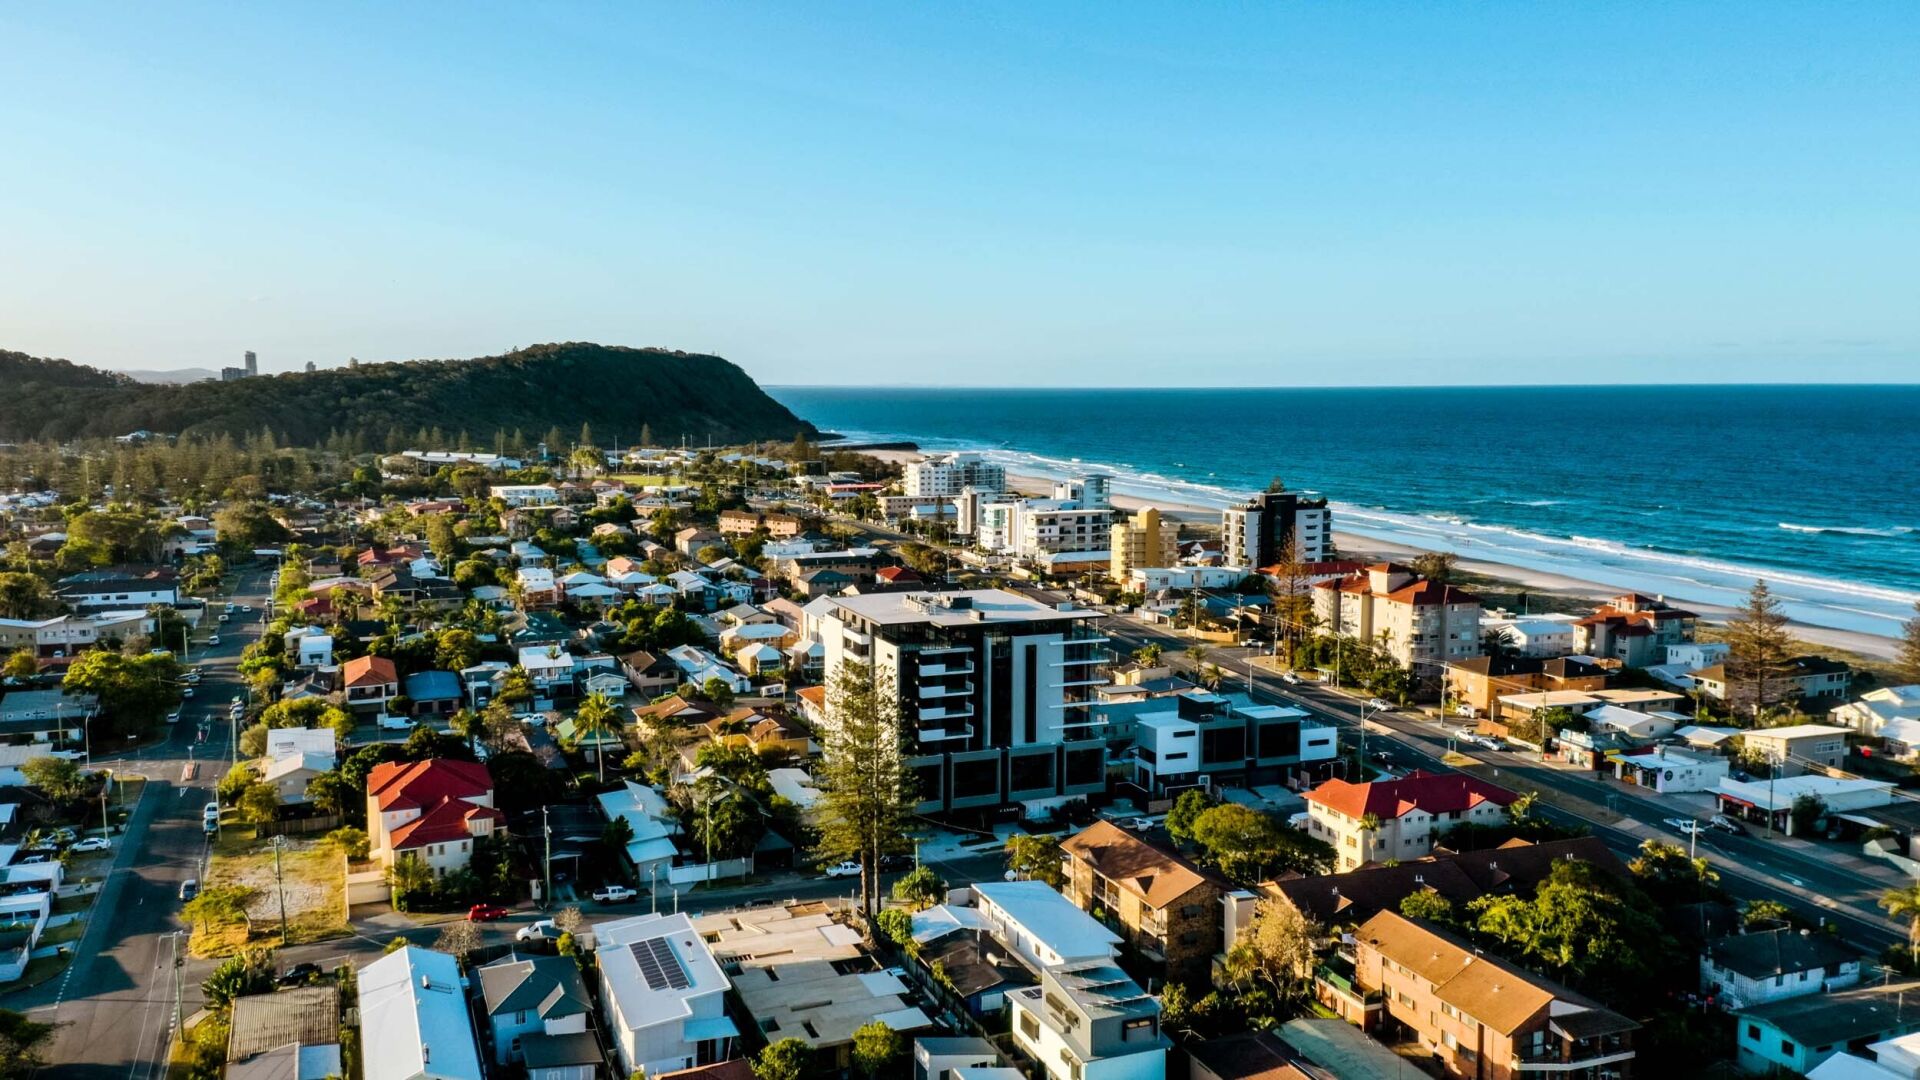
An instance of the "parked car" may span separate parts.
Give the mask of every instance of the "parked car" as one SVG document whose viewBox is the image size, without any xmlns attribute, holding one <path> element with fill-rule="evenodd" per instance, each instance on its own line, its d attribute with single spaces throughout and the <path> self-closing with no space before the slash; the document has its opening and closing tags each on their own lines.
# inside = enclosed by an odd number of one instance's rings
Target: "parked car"
<svg viewBox="0 0 1920 1080">
<path fill-rule="evenodd" d="M 1700 823 L 1694 819 L 1674 817 L 1662 819 L 1662 823 L 1685 835 L 1691 836 L 1703 830 Z"/>
<path fill-rule="evenodd" d="M 605 885 L 591 893 L 593 901 L 604 903 L 617 903 L 630 901 L 636 898 L 638 894 L 634 889 L 620 885 Z"/>
<path fill-rule="evenodd" d="M 189 685 L 183 687 L 181 691 L 181 695 L 183 699 L 191 699 L 195 692 L 193 686 Z"/>
<path fill-rule="evenodd" d="M 303 962 L 294 965 L 275 979 L 276 987 L 294 987 L 304 985 L 324 974 L 318 963 Z"/>
<path fill-rule="evenodd" d="M 1391 711 L 1395 706 L 1384 699 L 1377 697 L 1368 699 L 1367 705 L 1372 709 L 1379 711 Z"/>
<path fill-rule="evenodd" d="M 480 903 L 472 905 L 468 914 L 468 921 L 473 922 L 481 922 L 494 921 L 505 917 L 510 914 L 509 909 L 501 905 Z"/>
<path fill-rule="evenodd" d="M 835 864 L 822 867 L 825 875 L 832 878 L 849 877 L 856 877 L 860 875 L 862 869 L 859 862 L 848 860 Z"/>
<path fill-rule="evenodd" d="M 231 615 L 223 613 L 218 618 L 219 623 L 226 623 L 230 621 Z"/>
<path fill-rule="evenodd" d="M 203 816 L 210 818 L 218 818 L 220 811 L 220 807 L 218 801 L 208 801 L 203 808 Z"/>
<path fill-rule="evenodd" d="M 1155 824 L 1150 818 L 1142 817 L 1131 817 L 1120 822 L 1121 827 L 1138 832 L 1146 832 L 1151 830 Z"/>
<path fill-rule="evenodd" d="M 1732 835 L 1748 835 L 1748 829 L 1738 821 L 1724 815 L 1715 815 L 1708 822 L 1709 828 Z"/>
<path fill-rule="evenodd" d="M 222 643 L 218 634 L 209 635 L 208 644 L 210 646 L 218 646 Z"/>
<path fill-rule="evenodd" d="M 199 880 L 190 878 L 182 882 L 179 891 L 179 898 L 183 901 L 190 901 L 198 895 L 199 889 Z"/>
<path fill-rule="evenodd" d="M 1458 727 L 1449 732 L 1449 737 L 1456 740 L 1469 743 L 1477 741 L 1477 737 L 1476 733 L 1469 729 L 1464 727 Z"/>
<path fill-rule="evenodd" d="M 1302 683 L 1301 678 L 1294 672 L 1289 671 L 1281 674 L 1282 681 L 1291 685 L 1298 685 Z"/>
<path fill-rule="evenodd" d="M 218 833 L 220 824 L 217 817 L 209 817 L 203 820 L 203 832 L 210 836 Z"/>
<path fill-rule="evenodd" d="M 252 612 L 252 606 L 243 604 L 239 606 L 239 611 L 244 612 Z"/>
<path fill-rule="evenodd" d="M 181 719 L 181 713 L 178 709 L 166 715 L 166 724 L 177 724 Z"/>
<path fill-rule="evenodd" d="M 76 853 L 82 853 L 111 850 L 111 840 L 105 837 L 91 837 L 74 843 L 69 850 Z"/>
<path fill-rule="evenodd" d="M 538 921 L 521 928 L 515 935 L 516 942 L 557 941 L 564 933 L 552 919 Z"/>
</svg>

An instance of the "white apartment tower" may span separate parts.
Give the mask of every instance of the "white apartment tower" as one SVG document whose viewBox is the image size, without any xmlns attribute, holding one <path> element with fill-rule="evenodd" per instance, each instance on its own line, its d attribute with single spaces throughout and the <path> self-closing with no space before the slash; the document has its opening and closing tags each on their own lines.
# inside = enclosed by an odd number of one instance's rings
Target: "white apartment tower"
<svg viewBox="0 0 1920 1080">
<path fill-rule="evenodd" d="M 933 593 L 890 593 L 829 597 L 825 609 L 807 614 L 807 631 L 823 644 L 828 687 L 847 663 L 861 664 L 896 687 L 910 766 L 917 774 L 922 812 L 929 813 L 1021 803 L 1033 808 L 1104 790 L 1106 769 L 1105 719 L 1095 709 L 1094 687 L 1107 683 L 1108 639 L 1092 626 L 1100 613 L 1067 605 L 1055 607 L 1009 591 L 988 589 Z"/>
<path fill-rule="evenodd" d="M 1285 490 L 1260 493 L 1222 512 L 1222 545 L 1226 563 L 1258 569 L 1276 565 L 1285 558 L 1289 541 L 1297 541 L 1299 561 L 1306 563 L 1327 561 L 1331 551 L 1332 514 L 1325 500 Z"/>
<path fill-rule="evenodd" d="M 959 496 L 963 489 L 970 487 L 982 493 L 996 493 L 1006 490 L 1005 467 L 988 461 L 973 453 L 953 452 L 931 456 L 907 466 L 904 473 L 905 494 L 913 498 L 950 499 Z"/>
</svg>

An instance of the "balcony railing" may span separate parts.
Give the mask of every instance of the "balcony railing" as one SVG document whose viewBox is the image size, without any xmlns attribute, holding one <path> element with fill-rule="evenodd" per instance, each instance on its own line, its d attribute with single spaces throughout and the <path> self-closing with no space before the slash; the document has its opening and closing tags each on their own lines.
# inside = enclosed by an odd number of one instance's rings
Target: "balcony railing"
<svg viewBox="0 0 1920 1080">
<path fill-rule="evenodd" d="M 970 675 L 975 672 L 975 668 L 971 660 L 965 660 L 955 664 L 923 664 L 919 669 L 919 675 L 923 678 L 936 678 L 953 675 Z"/>
<path fill-rule="evenodd" d="M 918 719 L 923 724 L 957 718 L 970 718 L 974 715 L 974 711 L 970 705 L 962 705 L 957 707 L 951 706 L 945 706 L 937 708 L 921 708 Z"/>
<path fill-rule="evenodd" d="M 974 730 L 972 724 L 962 724 L 957 726 L 951 725 L 941 728 L 920 728 L 917 733 L 918 740 L 922 743 L 928 743 L 971 738 Z"/>
<path fill-rule="evenodd" d="M 974 691 L 974 685 L 970 681 L 958 686 L 940 685 L 924 685 L 920 687 L 918 696 L 923 700 L 956 697 L 970 696 Z"/>
</svg>

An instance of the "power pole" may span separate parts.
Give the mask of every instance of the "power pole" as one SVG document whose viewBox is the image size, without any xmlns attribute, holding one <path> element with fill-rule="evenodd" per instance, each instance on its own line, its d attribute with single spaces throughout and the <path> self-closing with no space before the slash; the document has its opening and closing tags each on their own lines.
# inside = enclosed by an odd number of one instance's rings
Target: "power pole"
<svg viewBox="0 0 1920 1080">
<path fill-rule="evenodd" d="M 545 853 L 543 864 L 543 881 L 542 910 L 548 910 L 552 904 L 551 845 L 551 830 L 548 806 L 542 806 Z"/>
<path fill-rule="evenodd" d="M 276 835 L 272 842 L 275 858 L 276 887 L 278 892 L 282 933 L 282 946 L 286 946 L 288 939 L 288 925 L 282 871 L 282 854 L 285 844 L 285 835 Z"/>
</svg>

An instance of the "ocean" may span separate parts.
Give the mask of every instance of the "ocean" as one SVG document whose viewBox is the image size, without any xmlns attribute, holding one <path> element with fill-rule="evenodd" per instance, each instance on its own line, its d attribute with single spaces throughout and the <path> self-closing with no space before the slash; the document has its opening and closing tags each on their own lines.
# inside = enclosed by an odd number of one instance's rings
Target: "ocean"
<svg viewBox="0 0 1920 1080">
<path fill-rule="evenodd" d="M 1339 531 L 1711 604 L 1738 604 L 1756 577 L 1766 578 L 1792 617 L 1812 624 L 1893 636 L 1920 598 L 1920 386 L 1829 386 L 1070 390 L 768 387 L 770 394 L 819 427 L 858 440 L 911 440 L 925 449 L 978 449 L 1023 474 L 1057 476 L 1084 469 L 1111 472 L 1118 493 L 1219 507 L 1279 480 L 1329 497 Z"/>
</svg>

